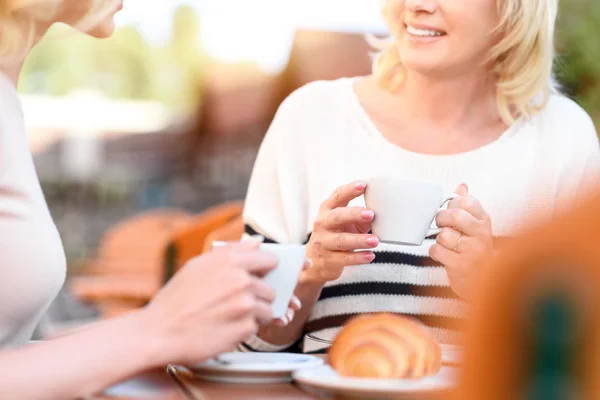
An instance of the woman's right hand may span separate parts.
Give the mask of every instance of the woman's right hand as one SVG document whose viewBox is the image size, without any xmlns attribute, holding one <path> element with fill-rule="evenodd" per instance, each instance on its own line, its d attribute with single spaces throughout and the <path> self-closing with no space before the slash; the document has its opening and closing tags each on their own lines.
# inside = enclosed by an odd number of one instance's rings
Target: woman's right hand
<svg viewBox="0 0 600 400">
<path fill-rule="evenodd" d="M 312 267 L 303 272 L 302 281 L 322 284 L 338 279 L 346 266 L 370 263 L 376 257 L 370 249 L 375 248 L 380 242 L 374 234 L 368 234 L 374 217 L 374 212 L 363 207 L 348 207 L 349 201 L 364 194 L 367 184 L 360 181 L 338 187 L 328 199 L 321 204 L 318 215 L 314 223 L 313 230 L 307 246 L 307 257 L 312 261 Z"/>
<path fill-rule="evenodd" d="M 270 253 L 258 251 L 259 242 L 245 242 L 225 246 L 190 260 L 156 296 L 150 304 L 142 311 L 148 324 L 153 357 L 156 364 L 181 363 L 186 364 L 198 362 L 235 348 L 237 344 L 256 333 L 260 324 L 266 324 L 272 321 L 272 311 L 270 306 L 275 296 L 274 291 L 259 278 L 277 266 L 277 258 Z"/>
</svg>

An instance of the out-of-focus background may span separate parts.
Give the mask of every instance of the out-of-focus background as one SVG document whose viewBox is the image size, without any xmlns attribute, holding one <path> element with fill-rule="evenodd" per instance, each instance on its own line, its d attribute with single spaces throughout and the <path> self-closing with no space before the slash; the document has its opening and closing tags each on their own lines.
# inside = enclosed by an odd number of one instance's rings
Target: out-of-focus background
<svg viewBox="0 0 600 400">
<path fill-rule="evenodd" d="M 204 250 L 211 239 L 233 237 L 239 232 L 239 213 L 258 146 L 280 102 L 293 90 L 313 80 L 369 74 L 371 66 L 365 34 L 385 35 L 386 29 L 380 17 L 377 0 L 125 0 L 125 8 L 118 16 L 118 28 L 114 37 L 100 42 L 58 26 L 39 44 L 25 68 L 20 86 L 29 137 L 42 185 L 65 246 L 69 265 L 69 282 L 38 329 L 38 336 L 54 335 L 70 323 L 116 315 L 144 304 L 187 258 Z M 594 0 L 561 0 L 558 42 L 560 57 L 557 74 L 565 92 L 577 100 L 600 125 L 600 3 Z"/>
</svg>

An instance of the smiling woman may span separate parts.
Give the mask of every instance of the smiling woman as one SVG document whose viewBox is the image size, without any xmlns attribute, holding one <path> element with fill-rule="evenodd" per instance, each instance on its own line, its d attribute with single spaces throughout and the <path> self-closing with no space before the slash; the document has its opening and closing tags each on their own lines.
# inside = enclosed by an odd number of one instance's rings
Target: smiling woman
<svg viewBox="0 0 600 400">
<path fill-rule="evenodd" d="M 405 68 L 434 72 L 449 76 L 461 74 L 466 62 L 473 68 L 484 69 L 492 67 L 497 80 L 497 97 L 499 110 L 504 121 L 509 124 L 515 121 L 515 115 L 530 116 L 544 107 L 556 85 L 552 78 L 554 55 L 554 32 L 558 1 L 540 1 L 524 2 L 517 0 L 480 1 L 476 0 L 456 2 L 443 7 L 443 12 L 433 13 L 438 6 L 435 1 L 399 1 L 389 0 L 384 3 L 382 13 L 392 35 L 391 39 L 379 46 L 383 50 L 375 60 L 374 72 L 381 84 L 389 90 L 400 88 L 405 77 Z M 405 12 L 416 5 L 421 2 L 422 13 Z M 533 102 L 541 93 L 543 99 L 538 102 Z M 435 50 L 425 45 L 436 45 Z"/>
<path fill-rule="evenodd" d="M 268 327 L 242 346 L 246 349 L 272 351 L 298 346 L 305 352 L 322 351 L 354 314 L 389 312 L 410 315 L 424 323 L 441 343 L 460 343 L 462 326 L 472 291 L 484 272 L 480 265 L 501 249 L 502 239 L 576 204 L 600 178 L 600 149 L 593 122 L 581 107 L 558 92 L 552 77 L 554 31 L 558 0 L 388 0 L 382 3 L 382 14 L 392 36 L 387 40 L 374 42 L 378 51 L 371 75 L 310 83 L 290 95 L 282 104 L 260 148 L 250 182 L 243 215 L 248 234 L 259 234 L 275 242 L 304 243 L 314 266 L 303 273 L 297 292 L 304 306 L 293 323 L 286 328 Z M 383 245 L 370 228 L 374 219 L 394 218 L 394 212 L 381 215 L 365 207 L 364 195 L 369 186 L 368 176 L 390 181 L 406 179 L 432 181 L 458 195 L 435 219 L 442 233 L 426 238 L 420 246 Z M 399 219 L 390 224 L 407 224 Z"/>
</svg>

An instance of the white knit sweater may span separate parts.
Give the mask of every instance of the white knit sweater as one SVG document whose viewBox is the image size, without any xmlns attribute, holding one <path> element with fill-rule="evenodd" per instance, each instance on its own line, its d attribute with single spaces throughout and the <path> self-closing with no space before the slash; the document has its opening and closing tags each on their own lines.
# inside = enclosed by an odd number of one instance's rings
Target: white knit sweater
<svg viewBox="0 0 600 400">
<path fill-rule="evenodd" d="M 244 217 L 248 233 L 258 232 L 273 241 L 283 243 L 306 243 L 321 203 L 340 185 L 375 174 L 386 174 L 392 177 L 410 177 L 440 182 L 449 193 L 462 182 L 468 183 L 471 194 L 480 200 L 492 220 L 494 237 L 512 236 L 518 228 L 547 219 L 560 208 L 570 204 L 599 177 L 600 153 L 598 139 L 591 119 L 576 103 L 562 96 L 554 95 L 543 112 L 528 120 L 520 120 L 492 143 L 468 152 L 450 155 L 428 155 L 415 153 L 392 144 L 384 138 L 361 106 L 353 89 L 354 79 L 313 82 L 297 90 L 282 103 L 259 151 L 247 194 Z M 327 284 L 307 324 L 302 348 L 305 352 L 318 351 L 328 345 L 319 339 L 331 340 L 344 322 L 354 314 L 386 311 L 411 315 L 427 323 L 442 343 L 454 343 L 459 339 L 455 328 L 465 314 L 465 303 L 451 291 L 445 269 L 427 256 L 434 239 L 427 239 L 421 247 L 381 245 L 375 250 L 376 258 L 372 264 L 347 267 L 339 279 Z M 262 351 L 283 350 L 282 346 L 272 346 L 254 337 L 244 348 Z M 362 196 L 350 205 L 365 205 Z"/>
</svg>

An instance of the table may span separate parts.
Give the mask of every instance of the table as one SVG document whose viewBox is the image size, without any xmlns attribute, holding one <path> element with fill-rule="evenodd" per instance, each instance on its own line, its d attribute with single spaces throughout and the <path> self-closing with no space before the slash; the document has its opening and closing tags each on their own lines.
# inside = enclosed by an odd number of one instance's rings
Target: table
<svg viewBox="0 0 600 400">
<path fill-rule="evenodd" d="M 316 398 L 308 395 L 292 384 L 250 385 L 233 385 L 212 383 L 188 378 L 179 374 L 175 376 L 169 376 L 165 370 L 155 370 L 141 375 L 116 385 L 108 389 L 101 395 L 86 398 L 85 400 L 226 400 L 311 400 Z"/>
<path fill-rule="evenodd" d="M 186 394 L 188 400 L 297 400 L 312 400 L 322 398 L 316 395 L 312 396 L 303 391 L 292 383 L 268 384 L 222 384 L 205 381 L 195 378 L 179 369 L 174 368 L 170 369 L 172 378 L 179 383 L 182 389 Z M 316 356 L 325 359 L 326 355 L 318 354 Z"/>
<path fill-rule="evenodd" d="M 189 400 L 189 396 L 186 396 L 185 391 L 176 380 L 169 376 L 165 370 L 161 369 L 147 372 L 109 388 L 100 395 L 86 398 L 85 400 Z"/>
<path fill-rule="evenodd" d="M 309 395 L 290 383 L 258 385 L 226 384 L 213 383 L 200 380 L 192 379 L 180 378 L 180 381 L 186 389 L 187 400 L 246 400 L 250 399 L 255 400 L 313 400 L 317 398 Z"/>
<path fill-rule="evenodd" d="M 119 384 L 107 390 L 100 396 L 90 397 L 83 400 L 251 400 L 330 400 L 338 398 L 334 395 L 308 388 L 301 389 L 293 383 L 267 384 L 224 384 L 209 382 L 194 378 L 183 371 L 177 372 L 173 369 L 169 375 L 166 369 L 149 372 Z M 445 400 L 445 396 L 439 398 Z"/>
</svg>

